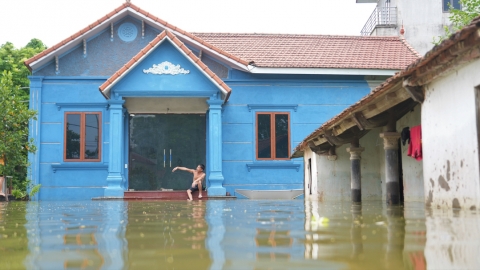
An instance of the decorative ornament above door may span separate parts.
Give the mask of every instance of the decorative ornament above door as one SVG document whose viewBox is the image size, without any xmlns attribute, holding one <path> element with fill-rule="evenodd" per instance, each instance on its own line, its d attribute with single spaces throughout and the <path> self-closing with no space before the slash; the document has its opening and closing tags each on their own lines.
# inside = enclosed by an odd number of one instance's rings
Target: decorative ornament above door
<svg viewBox="0 0 480 270">
<path fill-rule="evenodd" d="M 158 65 L 154 63 L 152 67 L 148 69 L 144 69 L 143 71 L 145 74 L 166 75 L 188 74 L 191 72 L 180 67 L 180 65 L 175 65 L 170 62 L 166 61 L 163 62 Z"/>
</svg>

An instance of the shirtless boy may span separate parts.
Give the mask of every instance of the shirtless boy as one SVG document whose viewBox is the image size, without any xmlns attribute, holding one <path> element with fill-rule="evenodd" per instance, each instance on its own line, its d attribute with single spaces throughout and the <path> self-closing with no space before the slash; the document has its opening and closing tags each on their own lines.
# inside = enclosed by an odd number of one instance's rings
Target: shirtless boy
<svg viewBox="0 0 480 270">
<path fill-rule="evenodd" d="M 193 174 L 193 181 L 191 187 L 187 190 L 188 200 L 192 200 L 192 192 L 199 190 L 199 194 L 198 198 L 201 199 L 202 197 L 202 181 L 205 177 L 205 175 L 204 171 L 205 167 L 203 164 L 199 164 L 195 170 L 184 167 L 176 167 L 171 171 L 174 172 L 178 169 L 181 170 L 186 171 Z"/>
</svg>

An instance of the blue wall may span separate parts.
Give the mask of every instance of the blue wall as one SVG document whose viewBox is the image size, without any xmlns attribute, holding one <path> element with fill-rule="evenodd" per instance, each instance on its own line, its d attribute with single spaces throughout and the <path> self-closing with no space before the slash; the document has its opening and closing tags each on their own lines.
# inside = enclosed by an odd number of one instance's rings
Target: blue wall
<svg viewBox="0 0 480 270">
<path fill-rule="evenodd" d="M 290 125 L 291 131 L 290 146 L 291 150 L 307 136 L 324 122 L 340 112 L 367 94 L 371 89 L 362 77 L 348 76 L 264 75 L 251 75 L 238 71 L 231 71 L 231 77 L 225 81 L 232 89 L 232 93 L 228 102 L 225 106 L 223 118 L 223 167 L 225 180 L 224 185 L 229 193 L 234 194 L 235 189 L 256 189 L 260 190 L 275 189 L 303 189 L 303 160 L 299 159 L 287 161 L 262 161 L 256 160 L 255 149 L 255 113 L 261 111 L 290 112 Z M 236 196 L 242 197 L 237 192 Z"/>
<path fill-rule="evenodd" d="M 113 87 L 114 91 L 122 96 L 146 96 L 150 97 L 157 96 L 209 96 L 217 93 L 218 89 L 209 79 L 168 40 L 164 40 L 159 46 L 144 59 Z M 142 71 L 153 67 L 153 65 L 157 65 L 165 61 L 169 61 L 174 65 L 178 65 L 185 70 L 189 70 L 189 74 L 166 75 L 146 74 Z"/>
<path fill-rule="evenodd" d="M 41 112 L 38 118 L 39 124 L 40 140 L 36 142 L 39 156 L 39 179 L 32 179 L 37 183 L 41 184 L 41 191 L 37 197 L 41 200 L 65 200 L 88 199 L 103 196 L 104 188 L 106 184 L 108 156 L 109 115 L 106 111 L 107 102 L 97 89 L 107 78 L 59 78 L 45 77 L 43 81 L 39 103 Z M 101 162 L 63 162 L 64 140 L 64 113 L 70 111 L 78 111 L 87 112 L 92 111 L 101 112 L 102 119 Z"/>
</svg>

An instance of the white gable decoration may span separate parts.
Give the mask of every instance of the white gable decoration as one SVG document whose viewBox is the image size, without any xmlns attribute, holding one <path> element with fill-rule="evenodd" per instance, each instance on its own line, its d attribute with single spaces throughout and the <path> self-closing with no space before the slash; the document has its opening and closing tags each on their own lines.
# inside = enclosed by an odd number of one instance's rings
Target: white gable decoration
<svg viewBox="0 0 480 270">
<path fill-rule="evenodd" d="M 175 65 L 170 62 L 166 61 L 165 61 L 157 65 L 155 63 L 151 68 L 142 70 L 146 74 L 164 75 L 163 74 L 167 75 L 188 74 L 191 72 L 180 67 L 180 65 Z"/>
</svg>

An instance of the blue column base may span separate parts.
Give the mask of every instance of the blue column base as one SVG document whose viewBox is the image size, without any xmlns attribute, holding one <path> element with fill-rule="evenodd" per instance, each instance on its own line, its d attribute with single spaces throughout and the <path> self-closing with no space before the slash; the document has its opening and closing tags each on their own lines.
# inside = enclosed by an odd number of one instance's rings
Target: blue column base
<svg viewBox="0 0 480 270">
<path fill-rule="evenodd" d="M 223 175 L 219 172 L 212 172 L 209 178 L 208 179 L 208 183 L 209 181 L 210 185 L 208 189 L 208 196 L 225 196 L 226 194 L 226 190 L 222 185 L 222 184 L 224 180 Z"/>
<path fill-rule="evenodd" d="M 107 187 L 105 188 L 104 195 L 106 197 L 112 197 L 123 198 L 125 189 L 123 187 L 124 179 L 122 175 L 109 175 L 107 178 Z"/>
</svg>

